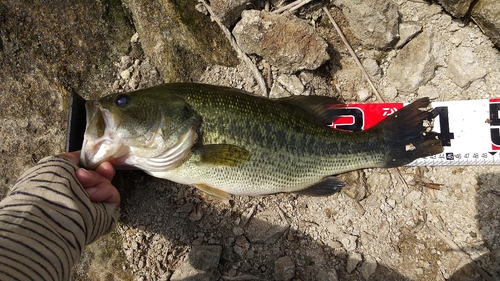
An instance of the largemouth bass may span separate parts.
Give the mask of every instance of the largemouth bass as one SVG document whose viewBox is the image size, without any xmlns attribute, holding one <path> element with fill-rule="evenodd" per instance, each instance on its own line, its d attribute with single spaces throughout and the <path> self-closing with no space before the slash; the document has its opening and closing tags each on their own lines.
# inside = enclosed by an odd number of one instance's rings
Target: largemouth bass
<svg viewBox="0 0 500 281">
<path fill-rule="evenodd" d="M 104 161 L 110 161 L 115 165 L 126 165 L 138 168 L 155 177 L 167 179 L 178 183 L 195 186 L 215 196 L 226 197 L 230 194 L 255 196 L 285 192 L 291 192 L 319 196 L 333 194 L 345 184 L 333 175 L 358 169 L 378 167 L 396 167 L 409 163 L 418 158 L 440 153 L 443 149 L 438 136 L 429 125 L 434 117 L 428 98 L 419 99 L 391 115 L 369 130 L 361 132 L 348 132 L 332 129 L 327 126 L 333 119 L 331 105 L 339 102 L 333 98 L 316 96 L 296 96 L 278 99 L 269 99 L 252 95 L 240 90 L 224 87 L 201 84 L 173 83 L 127 93 L 112 94 L 95 101 L 86 101 L 87 123 L 81 155 L 81 165 L 92 169 Z"/>
</svg>

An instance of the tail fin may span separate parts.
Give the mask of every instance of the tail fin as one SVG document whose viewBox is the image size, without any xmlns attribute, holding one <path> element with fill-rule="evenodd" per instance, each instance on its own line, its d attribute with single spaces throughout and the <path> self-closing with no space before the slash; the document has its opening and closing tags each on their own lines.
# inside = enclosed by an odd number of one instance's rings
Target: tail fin
<svg viewBox="0 0 500 281">
<path fill-rule="evenodd" d="M 407 164 L 418 158 L 429 156 L 443 152 L 442 144 L 436 132 L 432 132 L 432 121 L 435 116 L 430 107 L 430 103 L 429 98 L 421 98 L 408 105 L 389 116 L 376 125 L 372 130 L 380 130 L 385 140 L 388 150 L 387 159 L 385 167 L 395 167 Z"/>
</svg>

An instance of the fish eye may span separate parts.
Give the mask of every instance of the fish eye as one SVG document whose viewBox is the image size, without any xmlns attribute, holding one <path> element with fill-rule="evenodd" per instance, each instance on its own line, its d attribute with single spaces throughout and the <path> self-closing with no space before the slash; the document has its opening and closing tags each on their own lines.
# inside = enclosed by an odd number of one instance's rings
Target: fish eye
<svg viewBox="0 0 500 281">
<path fill-rule="evenodd" d="M 119 107 L 123 107 L 127 106 L 130 102 L 130 97 L 126 95 L 120 94 L 122 95 L 118 95 L 115 100 L 115 105 Z"/>
</svg>

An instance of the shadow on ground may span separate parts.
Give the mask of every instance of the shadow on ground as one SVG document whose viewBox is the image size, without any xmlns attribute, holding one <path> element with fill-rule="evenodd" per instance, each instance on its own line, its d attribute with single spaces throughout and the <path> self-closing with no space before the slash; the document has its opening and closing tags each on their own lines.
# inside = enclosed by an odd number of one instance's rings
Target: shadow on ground
<svg viewBox="0 0 500 281">
<path fill-rule="evenodd" d="M 298 229 L 286 227 L 276 233 L 270 233 L 267 241 L 251 242 L 257 238 L 251 236 L 267 237 L 265 233 L 257 234 L 251 230 L 249 224 L 256 225 L 264 232 L 273 231 L 284 225 L 282 221 L 276 221 L 275 225 L 268 220 L 263 220 L 253 217 L 245 225 L 245 216 L 250 208 L 257 205 L 259 210 L 274 209 L 277 199 L 272 196 L 259 198 L 239 197 L 227 204 L 205 198 L 195 189 L 166 181 L 152 178 L 139 171 L 121 171 L 119 178 L 123 196 L 122 217 L 124 224 L 131 229 L 139 229 L 149 233 L 160 234 L 167 242 L 163 249 L 166 263 L 156 264 L 164 270 L 172 270 L 188 252 L 191 245 L 222 245 L 222 253 L 218 268 L 222 276 L 237 275 L 255 276 L 263 280 L 274 280 L 274 262 L 284 256 L 289 256 L 295 265 L 295 280 L 365 280 L 361 271 L 362 260 L 352 272 L 347 272 L 347 254 L 340 244 L 338 248 L 331 247 L 322 243 Z M 379 263 L 369 280 L 410 280 L 394 270 Z M 238 235 L 234 233 L 237 226 L 241 226 L 248 242 L 247 247 L 238 241 Z M 178 257 L 170 256 L 173 252 L 180 253 Z M 237 280 L 255 280 L 253 279 L 233 279 Z M 162 246 L 150 245 L 151 248 Z M 279 220 L 280 216 L 275 216 Z"/>
<path fill-rule="evenodd" d="M 497 206 L 500 205 L 500 174 L 487 173 L 479 175 L 477 180 L 478 186 L 476 197 L 476 201 L 478 213 L 476 215 L 478 227 L 485 243 L 482 245 L 478 245 L 478 248 L 485 247 L 489 250 L 489 254 L 482 255 L 475 259 L 473 263 L 470 263 L 456 271 L 448 280 L 459 281 L 486 280 L 500 280 L 500 271 L 498 267 L 500 263 L 500 213 Z M 476 265 L 480 266 L 485 272 L 486 276 L 479 276 L 475 268 Z M 479 249 L 474 248 L 462 249 L 467 253 L 471 253 Z"/>
</svg>

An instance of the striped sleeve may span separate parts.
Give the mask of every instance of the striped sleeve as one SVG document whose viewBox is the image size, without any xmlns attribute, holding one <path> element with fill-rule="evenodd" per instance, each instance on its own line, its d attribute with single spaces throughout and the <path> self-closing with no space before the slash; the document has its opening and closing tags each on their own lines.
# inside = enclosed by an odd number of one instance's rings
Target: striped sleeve
<svg viewBox="0 0 500 281">
<path fill-rule="evenodd" d="M 0 202 L 0 280 L 69 280 L 72 266 L 79 257 L 84 247 L 111 230 L 115 225 L 118 215 L 118 210 L 109 204 L 101 203 L 92 203 L 76 177 L 75 172 L 78 167 L 65 158 L 55 157 L 44 158 L 35 166 L 24 173 L 16 183 L 7 197 Z"/>
</svg>

